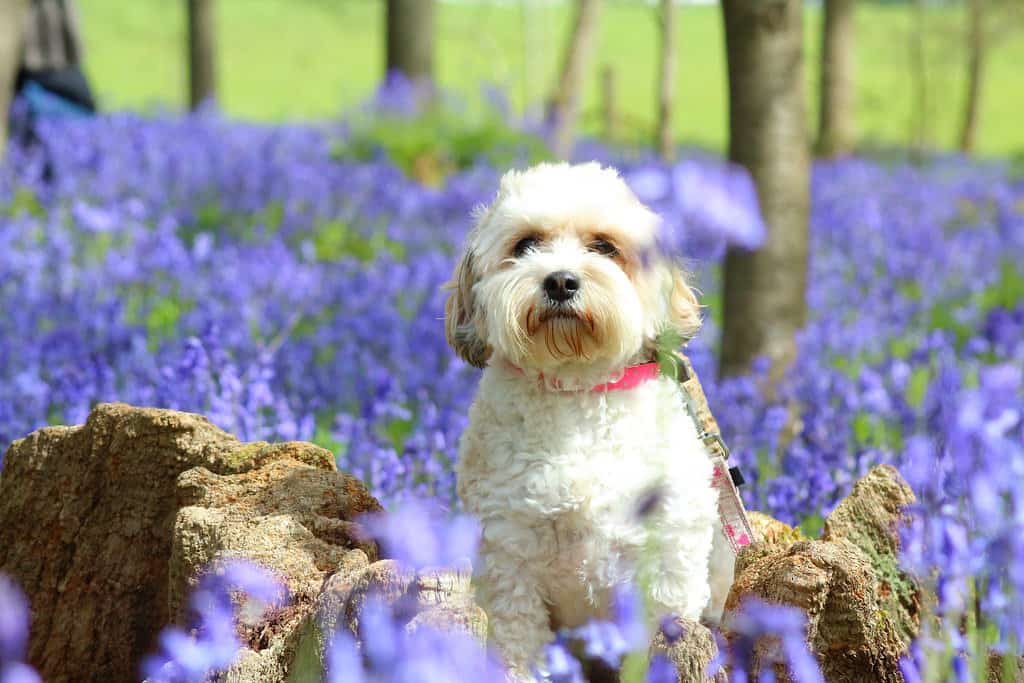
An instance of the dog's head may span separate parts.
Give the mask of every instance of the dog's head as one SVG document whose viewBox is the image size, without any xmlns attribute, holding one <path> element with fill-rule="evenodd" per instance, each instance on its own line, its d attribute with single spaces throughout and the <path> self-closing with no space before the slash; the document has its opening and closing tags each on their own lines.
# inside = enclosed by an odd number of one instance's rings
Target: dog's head
<svg viewBox="0 0 1024 683">
<path fill-rule="evenodd" d="M 615 171 L 595 163 L 572 165 L 542 164 L 523 172 L 506 172 L 494 202 L 480 212 L 449 286 L 451 292 L 446 309 L 446 335 L 453 349 L 469 363 L 482 367 L 493 353 L 521 368 L 557 375 L 562 370 L 591 368 L 612 372 L 650 352 L 658 336 L 668 330 L 689 339 L 700 325 L 699 307 L 680 270 L 660 255 L 656 242 L 659 218 L 642 204 Z"/>
</svg>

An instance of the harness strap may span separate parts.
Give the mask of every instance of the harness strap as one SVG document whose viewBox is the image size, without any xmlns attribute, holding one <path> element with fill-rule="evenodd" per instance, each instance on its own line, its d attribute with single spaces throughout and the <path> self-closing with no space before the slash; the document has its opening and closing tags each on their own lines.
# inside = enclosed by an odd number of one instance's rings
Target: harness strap
<svg viewBox="0 0 1024 683">
<path fill-rule="evenodd" d="M 685 407 L 698 429 L 698 436 L 704 444 L 713 465 L 712 485 L 718 492 L 718 511 L 723 531 L 734 552 L 738 553 L 741 548 L 751 543 L 755 537 L 733 475 L 728 466 L 729 449 L 720 435 L 718 424 L 710 410 L 701 384 L 688 358 L 683 353 L 673 353 L 676 371 L 676 378 L 683 391 Z"/>
</svg>

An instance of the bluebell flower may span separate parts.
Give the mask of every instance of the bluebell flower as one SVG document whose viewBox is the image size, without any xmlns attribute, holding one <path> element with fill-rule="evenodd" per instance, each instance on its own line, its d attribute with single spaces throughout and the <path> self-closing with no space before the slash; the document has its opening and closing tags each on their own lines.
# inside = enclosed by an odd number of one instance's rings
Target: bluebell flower
<svg viewBox="0 0 1024 683">
<path fill-rule="evenodd" d="M 355 640 L 346 629 L 339 629 L 331 634 L 326 649 L 326 683 L 362 683 L 367 679 L 364 674 L 362 658 Z"/>
<path fill-rule="evenodd" d="M 169 626 L 160 634 L 160 649 L 158 654 L 147 657 L 143 664 L 143 675 L 155 683 L 198 683 L 207 679 L 210 674 L 230 667 L 242 646 L 238 636 L 237 624 L 239 620 L 232 596 L 239 593 L 243 602 L 243 613 L 248 612 L 250 619 L 257 620 L 267 608 L 278 606 L 286 600 L 286 591 L 269 571 L 257 565 L 239 560 L 230 560 L 214 566 L 204 575 L 190 597 L 190 606 L 193 622 L 188 631 Z"/>
<path fill-rule="evenodd" d="M 675 666 L 668 658 L 663 655 L 656 655 L 651 659 L 646 678 L 646 683 L 676 683 L 677 679 L 677 671 Z"/>
<path fill-rule="evenodd" d="M 22 662 L 9 662 L 0 666 L 0 683 L 42 683 L 42 680 L 38 673 L 30 666 Z"/>
<path fill-rule="evenodd" d="M 726 647 L 726 660 L 729 664 L 730 675 L 736 680 L 737 674 L 747 678 L 753 672 L 755 646 L 760 639 L 777 640 L 784 659 L 778 663 L 786 665 L 796 683 L 825 683 L 820 668 L 806 641 L 806 617 L 802 610 L 793 606 L 767 603 L 757 597 L 747 596 L 742 601 L 737 611 L 731 614 L 729 626 L 732 636 Z M 759 682 L 775 662 L 762 659 L 759 663 Z"/>
<path fill-rule="evenodd" d="M 667 615 L 660 620 L 660 631 L 664 636 L 667 643 L 671 644 L 677 641 L 681 638 L 685 636 L 685 628 L 678 622 L 677 618 L 672 615 Z"/>
<path fill-rule="evenodd" d="M 0 683 L 40 683 L 41 679 L 36 671 L 22 660 L 26 659 L 29 630 L 29 607 L 27 599 L 16 584 L 4 575 L 0 573 Z"/>
<path fill-rule="evenodd" d="M 677 206 L 682 213 L 693 225 L 698 226 L 710 234 L 724 235 L 729 243 L 753 250 L 762 244 L 767 235 L 760 210 L 756 189 L 749 173 L 739 165 L 708 161 L 701 163 L 685 160 L 675 165 L 672 170 L 672 180 Z"/>
<path fill-rule="evenodd" d="M 15 660 L 24 658 L 27 646 L 29 626 L 29 608 L 27 600 L 16 584 L 4 575 L 0 575 L 0 661 Z"/>
<path fill-rule="evenodd" d="M 480 534 L 479 523 L 471 516 L 459 514 L 449 518 L 436 502 L 418 499 L 406 499 L 392 512 L 364 516 L 362 522 L 368 533 L 379 542 L 386 557 L 392 558 L 413 569 L 462 565 L 474 561 Z"/>
<path fill-rule="evenodd" d="M 556 641 L 545 646 L 544 655 L 545 667 L 544 672 L 553 683 L 585 683 L 582 671 L 582 666 L 579 660 L 574 657 L 564 642 Z"/>
<path fill-rule="evenodd" d="M 405 617 L 378 597 L 373 597 L 361 608 L 358 628 L 360 645 L 346 630 L 339 630 L 330 637 L 327 650 L 327 682 L 360 683 L 365 680 L 380 683 L 441 683 L 448 681 L 503 680 L 505 672 L 497 657 L 469 635 L 458 631 L 444 632 L 429 626 L 421 626 L 412 631 L 406 628 Z"/>
</svg>

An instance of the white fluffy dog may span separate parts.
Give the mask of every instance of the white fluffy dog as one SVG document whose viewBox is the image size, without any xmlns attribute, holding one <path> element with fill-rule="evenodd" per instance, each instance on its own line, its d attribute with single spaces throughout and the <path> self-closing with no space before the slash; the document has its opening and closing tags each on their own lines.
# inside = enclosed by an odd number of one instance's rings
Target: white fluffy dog
<svg viewBox="0 0 1024 683">
<path fill-rule="evenodd" d="M 656 244 L 657 216 L 642 204 L 614 170 L 594 164 L 543 164 L 526 171 L 506 173 L 493 204 L 481 212 L 451 283 L 446 322 L 447 338 L 456 352 L 471 364 L 485 368 L 459 453 L 458 490 L 466 508 L 482 523 L 480 590 L 495 642 L 515 676 L 527 677 L 556 628 L 578 626 L 593 617 L 607 617 L 611 587 L 640 578 L 657 610 L 694 619 L 719 614 L 732 578 L 732 554 L 719 530 L 710 463 L 675 379 L 649 371 L 660 334 L 689 338 L 700 325 L 698 304 L 678 269 L 659 256 Z M 654 512 L 638 513 L 642 501 L 655 499 Z"/>
</svg>

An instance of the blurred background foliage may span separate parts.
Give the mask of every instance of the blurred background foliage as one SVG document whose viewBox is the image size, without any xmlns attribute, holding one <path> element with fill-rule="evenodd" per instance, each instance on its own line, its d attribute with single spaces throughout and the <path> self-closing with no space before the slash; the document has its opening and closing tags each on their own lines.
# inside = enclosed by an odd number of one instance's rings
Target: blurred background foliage
<svg viewBox="0 0 1024 683">
<path fill-rule="evenodd" d="M 220 0 L 215 6 L 218 29 L 219 105 L 230 115 L 270 122 L 334 118 L 371 96 L 384 70 L 384 3 L 371 0 Z M 924 134 L 929 148 L 956 148 L 965 84 L 963 36 L 967 3 L 927 4 L 921 19 L 909 3 L 858 2 L 856 8 L 855 118 L 861 147 L 898 148 Z M 470 108 L 485 108 L 478 94 L 481 83 L 492 83 L 508 95 L 513 113 L 535 111 L 551 88 L 571 16 L 571 3 L 525 0 L 521 2 L 442 2 L 437 5 L 435 73 L 440 88 L 463 96 Z M 83 34 L 88 48 L 85 69 L 105 109 L 185 108 L 187 93 L 187 63 L 180 57 L 186 29 L 184 4 L 159 0 L 79 0 Z M 604 6 L 594 66 L 587 75 L 581 125 L 585 133 L 602 134 L 602 71 L 607 65 L 615 74 L 616 101 L 622 121 L 616 136 L 627 142 L 650 142 L 654 132 L 657 52 L 657 8 L 646 1 L 617 0 Z M 727 144 L 727 87 L 721 11 L 716 5 L 682 5 L 677 8 L 678 56 L 674 133 L 679 142 L 723 152 Z M 1024 64 L 1024 40 L 1007 40 L 993 46 L 987 69 L 982 121 L 1008 122 L 1020 119 L 1020 65 Z M 810 3 L 804 13 L 808 120 L 815 120 L 822 7 Z M 985 156 L 1019 154 L 1024 148 L 1024 125 L 982 125 L 976 149 Z M 926 57 L 927 115 L 923 132 L 914 116 L 913 35 L 924 32 Z M 396 131 L 381 128 L 382 139 Z M 482 132 L 505 135 L 491 127 Z"/>
</svg>

